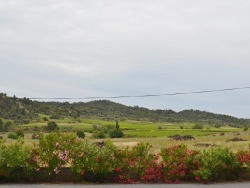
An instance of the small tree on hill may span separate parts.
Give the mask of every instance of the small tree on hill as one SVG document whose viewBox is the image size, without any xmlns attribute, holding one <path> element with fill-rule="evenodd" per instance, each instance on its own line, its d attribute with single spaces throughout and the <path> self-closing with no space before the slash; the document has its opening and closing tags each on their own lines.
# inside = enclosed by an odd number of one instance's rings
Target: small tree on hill
<svg viewBox="0 0 250 188">
<path fill-rule="evenodd" d="M 118 128 L 120 127 L 118 121 L 116 121 L 116 129 L 120 129 Z"/>
</svg>

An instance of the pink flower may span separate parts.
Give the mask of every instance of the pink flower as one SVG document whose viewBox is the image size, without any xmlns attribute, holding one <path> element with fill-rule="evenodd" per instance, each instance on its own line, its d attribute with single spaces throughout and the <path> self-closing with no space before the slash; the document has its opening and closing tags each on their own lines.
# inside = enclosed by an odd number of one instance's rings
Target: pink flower
<svg viewBox="0 0 250 188">
<path fill-rule="evenodd" d="M 121 168 L 120 167 L 116 167 L 115 170 L 117 172 L 121 172 Z"/>
<path fill-rule="evenodd" d="M 56 142 L 55 145 L 57 147 L 59 147 L 60 143 L 59 145 L 59 142 Z"/>
<path fill-rule="evenodd" d="M 197 176 L 195 177 L 196 181 L 200 181 L 200 178 Z"/>
<path fill-rule="evenodd" d="M 55 174 L 58 174 L 60 171 L 57 166 L 54 170 Z"/>
</svg>

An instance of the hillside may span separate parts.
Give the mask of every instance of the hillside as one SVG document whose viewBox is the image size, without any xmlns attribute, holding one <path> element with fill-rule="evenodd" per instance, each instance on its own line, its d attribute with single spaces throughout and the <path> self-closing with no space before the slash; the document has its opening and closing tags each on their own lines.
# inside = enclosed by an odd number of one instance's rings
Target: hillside
<svg viewBox="0 0 250 188">
<path fill-rule="evenodd" d="M 9 97 L 6 94 L 0 93 L 0 117 L 6 119 L 14 120 L 18 123 L 24 123 L 34 119 L 38 118 L 38 114 L 44 114 L 48 115 L 52 118 L 81 118 L 86 117 L 90 118 L 111 119 L 123 119 L 138 120 L 158 122 L 189 122 L 204 123 L 214 125 L 220 125 L 227 124 L 233 126 L 242 126 L 249 125 L 250 121 L 247 119 L 241 119 L 227 115 L 215 114 L 214 113 L 196 110 L 186 110 L 178 112 L 171 110 L 151 110 L 144 108 L 136 106 L 132 107 L 106 100 L 102 100 L 87 102 L 86 103 L 82 102 L 73 103 L 65 102 L 43 102 L 33 101 L 29 99 L 25 98 Z"/>
</svg>

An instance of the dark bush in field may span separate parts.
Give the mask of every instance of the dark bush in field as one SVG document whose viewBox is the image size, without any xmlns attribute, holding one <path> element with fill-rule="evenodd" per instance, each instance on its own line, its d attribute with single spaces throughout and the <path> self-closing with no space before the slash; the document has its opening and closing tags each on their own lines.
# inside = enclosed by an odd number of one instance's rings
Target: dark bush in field
<svg viewBox="0 0 250 188">
<path fill-rule="evenodd" d="M 9 139 L 13 139 L 17 140 L 18 138 L 18 136 L 14 133 L 9 133 L 8 136 Z"/>
<path fill-rule="evenodd" d="M 76 133 L 79 138 L 85 138 L 85 134 L 84 131 L 80 130 L 77 130 L 77 133 Z"/>
<path fill-rule="evenodd" d="M 121 138 L 125 135 L 124 134 L 121 129 L 117 128 L 119 129 L 116 128 L 112 130 L 109 132 L 110 139 L 111 138 Z"/>
<path fill-rule="evenodd" d="M 47 123 L 47 127 L 46 125 L 45 130 L 49 132 L 58 131 L 59 129 L 59 128 L 56 122 L 52 121 L 50 121 Z"/>
<path fill-rule="evenodd" d="M 24 131 L 22 129 L 18 129 L 15 133 L 18 137 L 24 137 Z"/>
</svg>

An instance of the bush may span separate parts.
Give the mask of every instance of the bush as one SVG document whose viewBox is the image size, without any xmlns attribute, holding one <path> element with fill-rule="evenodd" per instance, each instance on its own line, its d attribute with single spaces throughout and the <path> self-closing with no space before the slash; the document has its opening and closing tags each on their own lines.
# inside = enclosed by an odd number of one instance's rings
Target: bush
<svg viewBox="0 0 250 188">
<path fill-rule="evenodd" d="M 74 154 L 76 150 L 75 148 L 80 148 L 78 144 L 81 144 L 80 140 L 76 137 L 76 134 L 61 134 L 54 132 L 47 135 L 41 134 L 39 136 L 39 144 L 34 147 L 31 153 L 31 158 L 37 169 L 41 167 L 47 167 L 49 170 L 49 175 L 57 174 L 59 173 L 61 168 L 64 167 L 69 164 L 69 161 L 73 160 L 72 157 Z"/>
<path fill-rule="evenodd" d="M 93 138 L 105 138 L 106 136 L 104 132 L 102 131 L 97 131 L 99 132 L 94 132 L 92 135 Z"/>
<path fill-rule="evenodd" d="M 49 123 L 48 121 L 46 128 L 45 126 L 45 130 L 47 130 L 49 132 L 58 131 L 59 129 L 59 128 L 56 122 L 52 121 L 50 121 Z"/>
<path fill-rule="evenodd" d="M 14 133 L 9 133 L 8 136 L 9 139 L 13 139 L 17 140 L 18 138 L 18 136 Z"/>
<path fill-rule="evenodd" d="M 74 160 L 72 162 L 72 170 L 86 181 L 98 182 L 102 182 L 107 181 L 105 182 L 113 181 L 115 166 L 116 168 L 117 159 L 114 154 L 116 153 L 117 149 L 111 142 L 106 142 L 104 147 L 101 148 L 95 145 L 90 144 L 87 142 L 80 142 L 82 143 L 74 152 L 74 157 L 73 155 Z"/>
<path fill-rule="evenodd" d="M 122 138 L 124 135 L 121 129 L 117 128 L 113 129 L 113 130 L 109 132 L 109 136 L 112 138 Z"/>
<path fill-rule="evenodd" d="M 247 167 L 248 169 L 250 174 L 250 151 L 238 151 L 236 154 L 237 161 L 242 165 L 240 166 Z M 249 147 L 250 149 L 250 144 Z"/>
<path fill-rule="evenodd" d="M 163 180 L 167 183 L 180 182 L 178 181 L 185 180 L 195 180 L 195 175 L 194 177 L 193 171 L 198 169 L 198 164 L 196 160 L 196 156 L 200 153 L 198 151 L 194 150 L 190 150 L 184 145 L 177 145 L 179 146 L 174 146 L 167 148 L 163 148 L 161 151 L 160 156 L 162 157 L 163 161 Z"/>
<path fill-rule="evenodd" d="M 240 168 L 240 163 L 238 162 L 236 157 L 234 153 L 233 153 L 227 149 L 218 148 L 214 149 L 212 149 L 214 148 L 203 151 L 197 158 L 198 162 L 199 162 L 200 168 L 193 173 L 195 174 L 197 179 L 209 181 L 226 180 L 230 180 L 234 179 L 238 176 Z"/>
<path fill-rule="evenodd" d="M 193 126 L 192 129 L 203 129 L 203 126 L 201 124 L 197 124 Z"/>
<path fill-rule="evenodd" d="M 78 130 L 77 133 L 76 133 L 79 138 L 85 138 L 85 134 L 84 131 L 80 130 Z"/>
<path fill-rule="evenodd" d="M 22 129 L 18 129 L 15 133 L 17 136 L 18 137 L 23 137 L 24 139 L 24 131 Z"/>
<path fill-rule="evenodd" d="M 0 176 L 2 179 L 14 181 L 17 180 L 27 179 L 32 176 L 32 175 L 34 171 L 34 167 L 32 163 L 30 163 L 30 157 L 31 147 L 24 145 L 24 142 L 20 141 L 19 141 L 14 144 L 8 145 L 9 146 L 3 145 L 1 142 L 0 151 L 0 159 L 1 157 L 0 164 Z"/>
</svg>

